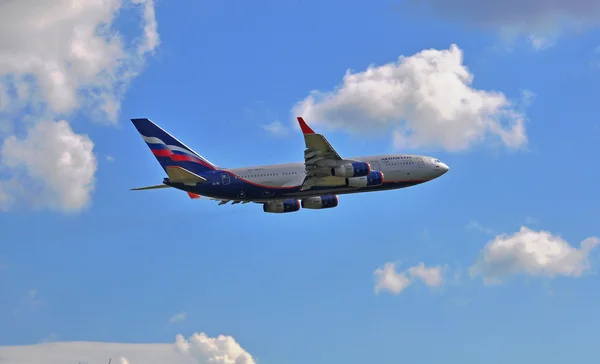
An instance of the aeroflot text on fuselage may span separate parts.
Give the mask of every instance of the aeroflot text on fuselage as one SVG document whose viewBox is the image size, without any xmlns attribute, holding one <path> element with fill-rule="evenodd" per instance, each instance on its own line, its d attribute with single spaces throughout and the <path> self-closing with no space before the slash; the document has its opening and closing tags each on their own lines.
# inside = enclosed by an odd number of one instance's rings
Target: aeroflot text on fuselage
<svg viewBox="0 0 600 364">
<path fill-rule="evenodd" d="M 206 198 L 219 201 L 219 205 L 245 203 L 253 202 L 263 204 L 263 211 L 274 213 L 296 212 L 302 209 L 324 209 L 338 206 L 338 195 L 405 188 L 433 180 L 448 172 L 449 167 L 437 158 L 418 155 L 381 155 L 347 158 L 340 156 L 323 135 L 315 133 L 302 118 L 297 117 L 305 141 L 304 162 L 236 168 L 227 168 L 214 164 L 191 149 L 147 118 L 131 119 L 134 125 L 168 176 L 162 184 L 132 189 L 137 190 L 173 188 L 187 192 L 190 198 Z"/>
</svg>

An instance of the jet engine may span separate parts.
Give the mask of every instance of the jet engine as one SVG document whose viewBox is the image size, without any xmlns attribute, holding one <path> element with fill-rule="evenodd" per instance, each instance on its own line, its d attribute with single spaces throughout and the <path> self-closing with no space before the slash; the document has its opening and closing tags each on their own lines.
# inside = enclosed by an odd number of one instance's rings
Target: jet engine
<svg viewBox="0 0 600 364">
<path fill-rule="evenodd" d="M 360 177 L 369 175 L 371 171 L 370 164 L 365 162 L 352 162 L 335 167 L 331 169 L 331 175 L 338 177 Z"/>
<path fill-rule="evenodd" d="M 284 201 L 271 201 L 264 203 L 263 208 L 263 212 L 274 213 L 282 213 L 295 212 L 300 210 L 300 204 L 299 200 L 293 199 L 289 199 Z"/>
<path fill-rule="evenodd" d="M 319 209 L 332 208 L 338 206 L 338 197 L 335 195 L 328 195 L 324 196 L 320 196 L 307 198 L 302 200 L 301 203 L 302 208 L 309 209 Z"/>
<path fill-rule="evenodd" d="M 384 174 L 380 171 L 371 171 L 367 176 L 348 178 L 344 181 L 346 182 L 346 186 L 360 188 L 364 187 L 377 186 L 382 185 L 384 181 Z"/>
</svg>

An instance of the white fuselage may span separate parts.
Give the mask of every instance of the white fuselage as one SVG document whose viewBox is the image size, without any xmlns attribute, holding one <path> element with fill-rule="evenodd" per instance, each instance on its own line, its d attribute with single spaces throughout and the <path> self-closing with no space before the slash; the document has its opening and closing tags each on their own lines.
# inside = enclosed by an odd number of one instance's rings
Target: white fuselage
<svg viewBox="0 0 600 364">
<path fill-rule="evenodd" d="M 406 187 L 432 180 L 446 173 L 449 168 L 436 158 L 426 156 L 398 154 L 383 155 L 349 158 L 347 159 L 369 163 L 372 171 L 381 171 L 384 176 L 384 185 L 362 188 L 354 188 L 345 186 L 343 178 L 331 177 L 324 178 L 320 184 L 314 188 L 304 191 L 292 188 L 301 186 L 305 178 L 305 163 L 294 163 L 223 169 L 232 173 L 234 178 L 251 184 L 256 187 L 281 189 L 272 196 L 263 196 L 265 201 L 286 196 L 291 198 L 295 197 L 299 198 L 329 194 L 342 194 L 392 189 Z"/>
</svg>

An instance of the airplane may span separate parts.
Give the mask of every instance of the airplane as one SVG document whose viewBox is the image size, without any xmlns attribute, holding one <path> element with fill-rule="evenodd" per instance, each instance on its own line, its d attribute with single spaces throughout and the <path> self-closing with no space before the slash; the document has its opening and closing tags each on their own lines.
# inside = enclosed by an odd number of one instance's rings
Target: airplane
<svg viewBox="0 0 600 364">
<path fill-rule="evenodd" d="M 304 162 L 235 168 L 225 168 L 212 163 L 181 142 L 147 118 L 135 118 L 131 121 L 168 176 L 161 185 L 134 188 L 131 190 L 147 190 L 165 188 L 173 188 L 187 192 L 190 198 L 195 199 L 203 197 L 218 201 L 220 206 L 228 203 L 237 204 L 254 203 L 263 204 L 263 211 L 269 213 L 286 213 L 299 211 L 301 209 L 324 209 L 338 207 L 338 195 L 397 189 L 413 186 L 436 179 L 449 171 L 449 167 L 438 159 L 426 156 L 407 154 L 392 154 L 347 158 L 342 158 L 323 135 L 315 133 L 307 124 L 302 117 L 296 117 L 305 140 Z"/>
</svg>

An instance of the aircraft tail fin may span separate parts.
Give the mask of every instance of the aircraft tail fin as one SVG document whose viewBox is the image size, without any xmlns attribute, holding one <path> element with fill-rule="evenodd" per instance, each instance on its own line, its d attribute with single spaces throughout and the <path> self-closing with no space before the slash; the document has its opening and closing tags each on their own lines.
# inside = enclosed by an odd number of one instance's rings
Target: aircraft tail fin
<svg viewBox="0 0 600 364">
<path fill-rule="evenodd" d="M 214 164 L 210 162 L 151 121 L 146 118 L 131 119 L 133 124 L 165 171 L 168 173 L 168 168 L 174 167 L 181 168 L 196 175 L 213 170 L 217 168 Z"/>
</svg>

